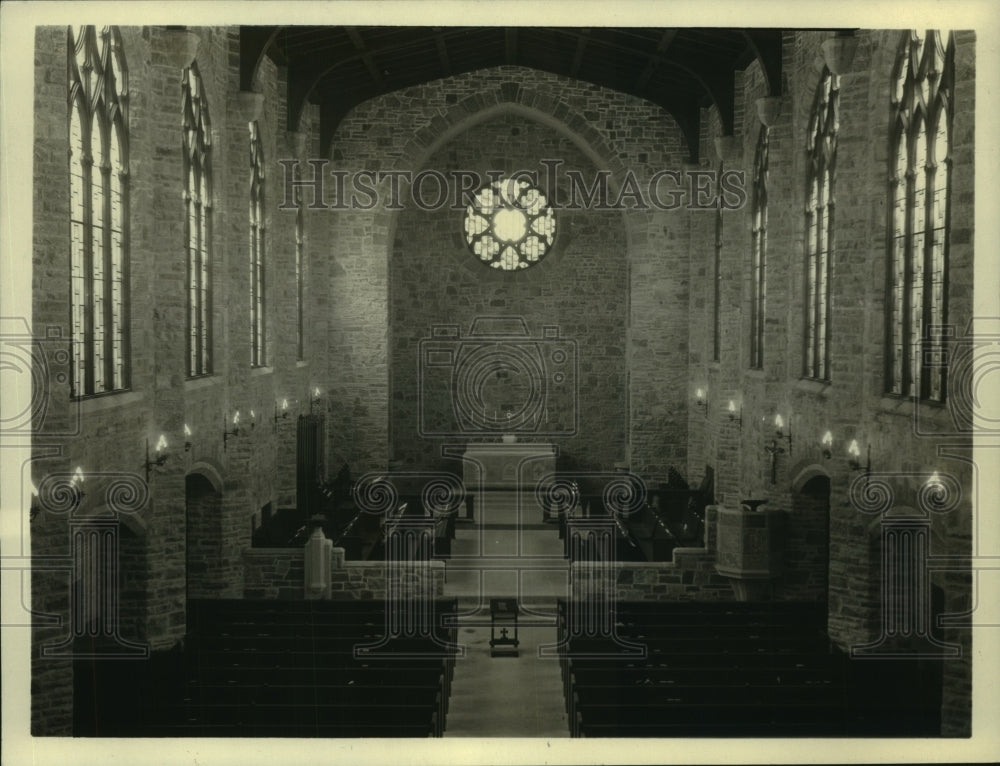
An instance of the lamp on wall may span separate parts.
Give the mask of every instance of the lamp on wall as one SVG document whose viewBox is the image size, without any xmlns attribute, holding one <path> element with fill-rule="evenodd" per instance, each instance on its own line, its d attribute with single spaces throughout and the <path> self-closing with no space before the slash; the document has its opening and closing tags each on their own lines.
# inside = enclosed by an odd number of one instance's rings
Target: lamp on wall
<svg viewBox="0 0 1000 766">
<path fill-rule="evenodd" d="M 738 424 L 740 429 L 742 429 L 742 403 L 740 406 L 738 412 L 734 400 L 730 400 L 727 408 L 729 421 L 736 421 Z"/>
<path fill-rule="evenodd" d="M 239 436 L 241 432 L 240 429 L 240 414 L 239 410 L 236 410 L 232 420 L 232 431 L 228 430 L 228 426 L 226 425 L 226 421 L 224 421 L 224 451 L 227 447 L 227 443 L 230 436 Z"/>
<path fill-rule="evenodd" d="M 830 459 L 832 456 L 832 449 L 833 439 L 831 430 L 827 430 L 823 435 L 821 440 L 822 450 L 823 459 Z"/>
<path fill-rule="evenodd" d="M 790 419 L 789 417 L 787 425 L 779 412 L 775 417 L 774 423 L 775 429 L 775 439 L 780 440 L 787 439 L 788 443 L 788 453 L 792 455 L 792 437 Z"/>
<path fill-rule="evenodd" d="M 771 440 L 770 444 L 765 444 L 765 451 L 770 455 L 771 465 L 771 483 L 776 485 L 778 455 L 785 453 L 786 449 L 777 443 L 780 440 L 788 439 L 788 454 L 792 453 L 792 439 L 791 435 L 790 420 L 787 427 L 780 413 L 776 415 L 774 422 L 774 436 Z"/>
<path fill-rule="evenodd" d="M 310 414 L 312 415 L 314 411 L 314 406 L 318 403 L 321 396 L 321 391 L 318 387 L 314 387 L 310 401 Z"/>
<path fill-rule="evenodd" d="M 192 446 L 191 435 L 192 437 L 192 432 L 189 426 L 185 422 L 184 427 L 184 432 L 185 440 L 184 447 L 185 451 L 190 451 Z"/>
<path fill-rule="evenodd" d="M 708 402 L 707 391 L 701 387 L 696 390 L 696 406 L 704 410 L 705 417 L 708 417 Z"/>
<path fill-rule="evenodd" d="M 852 439 L 848 447 L 848 465 L 851 470 L 864 472 L 866 478 L 871 471 L 871 461 L 870 456 L 871 448 L 869 443 L 867 446 L 867 454 L 866 463 L 863 467 L 860 462 L 860 449 L 857 439 Z"/>
<path fill-rule="evenodd" d="M 145 464 L 146 482 L 149 482 L 152 469 L 155 467 L 163 466 L 166 462 L 168 458 L 166 451 L 168 445 L 164 434 L 161 433 L 155 445 L 155 457 L 150 460 L 149 443 L 148 437 L 146 440 L 146 457 Z"/>
<path fill-rule="evenodd" d="M 281 419 L 287 419 L 289 416 L 289 403 L 287 398 L 283 398 L 279 404 L 276 400 L 274 419 L 275 424 Z M 276 424 L 274 429 L 278 428 Z"/>
<path fill-rule="evenodd" d="M 30 482 L 30 497 L 29 518 L 29 522 L 34 520 L 40 510 L 39 497 L 38 490 L 34 482 Z"/>
<path fill-rule="evenodd" d="M 78 502 L 84 495 L 82 488 L 84 481 L 84 474 L 80 465 L 78 465 L 75 470 L 70 482 Z"/>
</svg>

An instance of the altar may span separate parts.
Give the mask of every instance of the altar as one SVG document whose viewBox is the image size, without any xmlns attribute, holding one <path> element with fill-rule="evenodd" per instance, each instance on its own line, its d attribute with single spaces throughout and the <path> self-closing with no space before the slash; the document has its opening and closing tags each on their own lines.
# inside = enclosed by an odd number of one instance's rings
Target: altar
<svg viewBox="0 0 1000 766">
<path fill-rule="evenodd" d="M 476 493 L 481 490 L 524 491 L 533 492 L 540 480 L 555 473 L 556 448 L 553 444 L 517 442 L 504 443 L 468 444 L 463 455 L 464 481 L 467 493 Z"/>
</svg>

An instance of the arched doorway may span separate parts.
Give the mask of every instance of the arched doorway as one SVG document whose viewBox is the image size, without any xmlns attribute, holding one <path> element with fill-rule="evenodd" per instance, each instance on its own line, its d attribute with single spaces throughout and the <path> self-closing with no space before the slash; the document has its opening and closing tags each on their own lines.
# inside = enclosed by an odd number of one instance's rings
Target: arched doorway
<svg viewBox="0 0 1000 766">
<path fill-rule="evenodd" d="M 830 501 L 831 484 L 829 476 L 824 472 L 813 470 L 800 473 L 799 479 L 793 483 L 792 510 L 786 543 L 786 564 L 785 573 L 786 587 L 793 591 L 789 595 L 800 600 L 827 602 L 829 581 Z"/>
<path fill-rule="evenodd" d="M 210 473 L 192 472 L 186 476 L 185 490 L 186 508 L 186 563 L 187 599 L 208 598 L 218 598 L 225 587 L 223 561 L 222 496 L 221 489 L 209 477 Z"/>
</svg>

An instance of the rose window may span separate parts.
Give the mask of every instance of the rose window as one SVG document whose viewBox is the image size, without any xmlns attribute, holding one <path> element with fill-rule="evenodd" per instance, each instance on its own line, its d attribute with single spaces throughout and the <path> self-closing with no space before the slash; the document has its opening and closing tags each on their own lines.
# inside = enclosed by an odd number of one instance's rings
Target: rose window
<svg viewBox="0 0 1000 766">
<path fill-rule="evenodd" d="M 544 194 L 526 181 L 509 178 L 499 180 L 480 190 L 467 208 L 464 227 L 466 240 L 471 250 L 484 263 L 494 268 L 511 271 L 526 268 L 540 261 L 552 246 L 555 234 L 555 217 Z"/>
</svg>

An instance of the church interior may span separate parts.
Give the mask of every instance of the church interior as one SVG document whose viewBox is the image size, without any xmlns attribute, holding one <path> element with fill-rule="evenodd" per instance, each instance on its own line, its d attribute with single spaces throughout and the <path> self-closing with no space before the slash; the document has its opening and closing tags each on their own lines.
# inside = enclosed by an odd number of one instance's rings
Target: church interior
<svg viewBox="0 0 1000 766">
<path fill-rule="evenodd" d="M 973 509 L 974 193 L 976 33 L 962 30 L 579 27 L 107 26 L 37 26 L 34 36 L 31 333 L 33 376 L 45 390 L 30 413 L 31 456 L 20 477 L 30 496 L 31 734 L 40 737 L 970 737 L 972 730 Z"/>
</svg>

